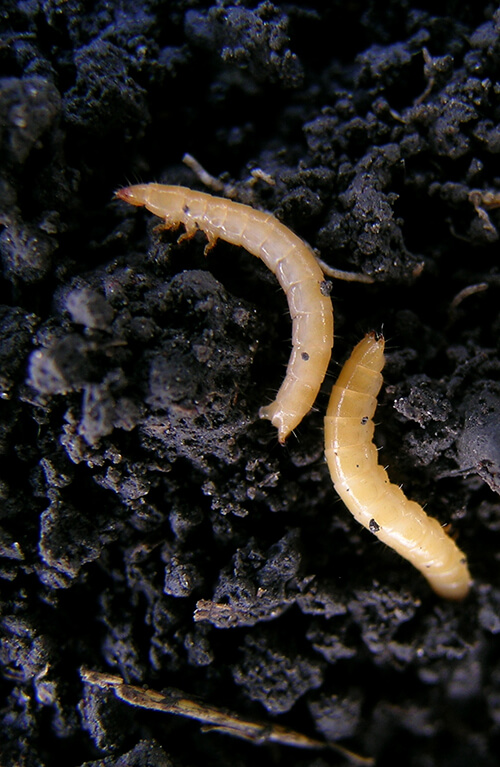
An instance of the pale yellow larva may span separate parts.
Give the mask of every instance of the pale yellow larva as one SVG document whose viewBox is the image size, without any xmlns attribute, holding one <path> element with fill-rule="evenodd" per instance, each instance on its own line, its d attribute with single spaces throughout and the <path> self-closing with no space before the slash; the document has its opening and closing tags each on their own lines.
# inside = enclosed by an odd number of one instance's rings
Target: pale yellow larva
<svg viewBox="0 0 500 767">
<path fill-rule="evenodd" d="M 235 202 L 179 186 L 171 186 L 151 183 L 131 186 L 116 191 L 116 197 L 137 206 L 142 206 L 163 219 L 165 228 L 173 228 L 183 224 L 186 230 L 180 239 L 192 236 L 201 229 L 209 239 L 205 251 L 214 245 L 218 238 L 242 247 L 261 259 L 276 276 L 286 295 L 292 320 L 292 351 L 285 378 L 274 401 L 259 410 L 259 417 L 269 419 L 278 430 L 279 441 L 283 443 L 313 405 L 329 364 L 333 342 L 333 311 L 324 275 L 310 247 L 272 215 Z"/>
<path fill-rule="evenodd" d="M 409 561 L 424 575 L 435 592 L 445 598 L 459 600 L 467 595 L 471 580 L 465 557 L 437 520 L 428 516 L 420 505 L 408 499 L 397 485 L 391 483 L 384 468 L 378 464 L 377 449 L 372 440 L 374 432 L 373 418 L 382 381 L 381 371 L 384 365 L 384 338 L 370 332 L 354 349 L 351 356 L 346 362 L 332 391 L 325 421 L 325 445 L 327 462 L 337 492 L 356 519 L 385 543 Z"/>
</svg>

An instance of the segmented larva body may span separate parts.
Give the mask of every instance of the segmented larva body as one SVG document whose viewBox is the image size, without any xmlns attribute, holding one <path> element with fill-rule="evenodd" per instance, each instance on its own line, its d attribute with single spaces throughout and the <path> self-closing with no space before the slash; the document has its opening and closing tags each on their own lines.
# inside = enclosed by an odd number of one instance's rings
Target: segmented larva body
<svg viewBox="0 0 500 767">
<path fill-rule="evenodd" d="M 272 215 L 232 201 L 182 187 L 150 183 L 126 187 L 115 193 L 118 198 L 137 206 L 142 206 L 163 219 L 165 228 L 174 228 L 183 223 L 186 230 L 180 239 L 192 237 L 199 229 L 209 238 L 205 251 L 213 247 L 218 238 L 242 247 L 261 259 L 276 276 L 286 295 L 292 320 L 292 351 L 284 380 L 274 401 L 259 410 L 259 417 L 269 419 L 278 430 L 279 441 L 283 443 L 313 405 L 329 364 L 333 342 L 333 311 L 323 273 L 310 247 Z"/>
<path fill-rule="evenodd" d="M 428 516 L 420 505 L 408 499 L 397 485 L 390 483 L 387 473 L 378 463 L 377 449 L 372 440 L 374 433 L 373 417 L 382 380 L 381 372 L 384 365 L 384 339 L 371 332 L 355 347 L 351 356 L 346 362 L 332 391 L 325 421 L 325 445 L 327 462 L 337 492 L 356 519 L 385 543 L 414 565 L 426 578 L 435 592 L 445 598 L 458 600 L 464 598 L 468 592 L 471 580 L 465 557 L 437 520 Z"/>
</svg>

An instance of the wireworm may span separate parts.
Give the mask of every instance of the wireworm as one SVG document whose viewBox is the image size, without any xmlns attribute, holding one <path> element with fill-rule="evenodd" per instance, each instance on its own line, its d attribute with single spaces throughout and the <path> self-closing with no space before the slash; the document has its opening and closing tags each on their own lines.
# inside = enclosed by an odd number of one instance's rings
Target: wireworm
<svg viewBox="0 0 500 767">
<path fill-rule="evenodd" d="M 391 483 L 384 468 L 378 464 L 376 447 L 372 441 L 374 433 L 373 419 L 382 382 L 381 372 L 384 365 L 384 338 L 370 332 L 354 349 L 351 356 L 346 362 L 332 391 L 325 421 L 325 442 L 326 456 L 335 489 L 358 522 L 375 534 L 381 540 L 413 564 L 426 578 L 436 593 L 445 598 L 459 600 L 467 595 L 471 580 L 465 557 L 437 520 L 428 516 L 420 505 L 406 497 L 399 486 Z"/>
<path fill-rule="evenodd" d="M 178 240 L 192 237 L 200 229 L 208 238 L 205 253 L 214 246 L 218 238 L 244 248 L 261 259 L 276 276 L 286 295 L 292 320 L 292 350 L 284 380 L 274 401 L 259 410 L 259 417 L 269 419 L 278 430 L 278 439 L 282 443 L 312 407 L 324 378 L 330 360 L 333 343 L 333 311 L 327 282 L 311 248 L 272 215 L 239 203 L 182 187 L 151 183 L 131 186 L 117 190 L 116 197 L 137 206 L 144 206 L 151 212 L 165 220 L 161 228 L 170 229 L 183 224 L 186 231 Z"/>
</svg>

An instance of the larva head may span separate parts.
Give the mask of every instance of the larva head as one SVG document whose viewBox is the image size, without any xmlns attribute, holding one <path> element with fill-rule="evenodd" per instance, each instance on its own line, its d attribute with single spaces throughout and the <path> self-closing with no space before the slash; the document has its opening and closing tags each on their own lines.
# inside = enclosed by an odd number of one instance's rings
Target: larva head
<svg viewBox="0 0 500 767">
<path fill-rule="evenodd" d="M 135 206 L 145 206 L 147 201 L 148 189 L 149 185 L 144 184 L 140 185 L 136 185 L 122 188 L 115 192 L 115 197 Z"/>
<path fill-rule="evenodd" d="M 116 192 L 115 196 L 124 201 L 136 206 L 144 206 L 151 212 L 159 217 L 164 219 L 166 226 L 172 225 L 176 225 L 183 220 L 183 210 L 185 206 L 185 189 L 182 187 L 151 183 L 135 185 L 123 188 Z"/>
</svg>

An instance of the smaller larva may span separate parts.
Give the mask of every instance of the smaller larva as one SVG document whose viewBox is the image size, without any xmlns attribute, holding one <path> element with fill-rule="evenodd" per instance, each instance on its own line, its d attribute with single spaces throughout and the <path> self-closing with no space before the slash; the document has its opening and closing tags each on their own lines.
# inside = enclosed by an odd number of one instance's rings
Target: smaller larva
<svg viewBox="0 0 500 767">
<path fill-rule="evenodd" d="M 377 448 L 372 441 L 374 430 L 373 416 L 377 405 L 377 396 L 382 384 L 382 371 L 384 364 L 384 338 L 371 332 L 354 349 L 351 356 L 346 362 L 332 391 L 325 421 L 325 447 L 327 461 L 335 488 L 349 510 L 360 523 L 411 563 L 424 575 L 435 592 L 443 598 L 458 600 L 463 599 L 469 591 L 471 580 L 465 556 L 435 518 L 429 517 L 420 505 L 408 499 L 397 485 L 391 483 L 385 469 L 378 464 Z"/>
<path fill-rule="evenodd" d="M 201 229 L 208 238 L 206 252 L 215 244 L 218 238 L 242 247 L 261 259 L 276 276 L 286 295 L 292 320 L 292 351 L 284 380 L 274 401 L 259 410 L 259 417 L 269 419 L 278 430 L 279 441 L 283 443 L 313 405 L 323 380 L 330 360 L 333 343 L 333 310 L 323 273 L 310 247 L 272 215 L 235 202 L 179 186 L 171 186 L 151 183 L 126 187 L 115 192 L 117 197 L 136 206 L 144 206 L 151 212 L 164 219 L 164 228 L 175 228 L 183 224 L 186 230 L 180 239 L 189 238 Z"/>
</svg>

